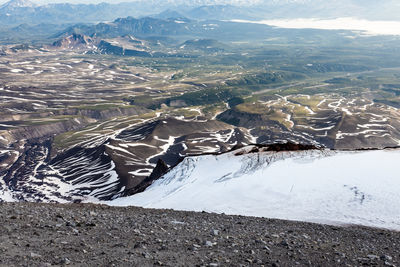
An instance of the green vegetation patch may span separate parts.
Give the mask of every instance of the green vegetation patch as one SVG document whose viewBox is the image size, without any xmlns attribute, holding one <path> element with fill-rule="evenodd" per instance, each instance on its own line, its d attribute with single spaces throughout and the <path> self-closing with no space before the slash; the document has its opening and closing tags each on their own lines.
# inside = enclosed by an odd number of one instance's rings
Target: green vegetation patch
<svg viewBox="0 0 400 267">
<path fill-rule="evenodd" d="M 122 105 L 120 104 L 99 104 L 97 105 L 85 105 L 73 107 L 75 108 L 83 110 L 99 110 L 99 111 L 111 109 L 118 108 L 128 108 L 133 106 Z"/>
<path fill-rule="evenodd" d="M 290 129 L 292 126 L 291 122 L 287 120 L 288 115 L 285 111 L 285 107 L 279 105 L 277 106 L 268 106 L 264 103 L 258 102 L 249 103 L 245 103 L 237 105 L 235 108 L 238 112 L 244 113 L 260 115 L 266 120 L 278 122 L 279 124 L 283 125 L 287 128 Z"/>
<path fill-rule="evenodd" d="M 232 88 L 209 88 L 203 89 L 198 91 L 186 93 L 180 96 L 172 98 L 167 100 L 167 104 L 169 105 L 173 102 L 179 102 L 188 106 L 208 105 L 217 103 L 222 102 L 226 102 L 230 100 L 236 99 L 246 95 L 250 95 L 252 93 L 248 90 L 240 90 Z"/>
<path fill-rule="evenodd" d="M 322 100 L 324 100 L 324 97 L 320 96 L 316 96 L 300 95 L 296 95 L 298 96 L 289 97 L 288 100 L 294 103 L 300 104 L 300 105 L 309 107 L 311 110 L 316 111 L 318 104 L 321 103 Z"/>
<path fill-rule="evenodd" d="M 303 74 L 292 72 L 284 72 L 281 71 L 277 72 L 268 72 L 256 74 L 246 75 L 239 79 L 231 80 L 226 81 L 226 84 L 230 86 L 246 86 L 263 85 L 283 83 L 295 80 L 302 80 L 308 77 Z"/>
</svg>

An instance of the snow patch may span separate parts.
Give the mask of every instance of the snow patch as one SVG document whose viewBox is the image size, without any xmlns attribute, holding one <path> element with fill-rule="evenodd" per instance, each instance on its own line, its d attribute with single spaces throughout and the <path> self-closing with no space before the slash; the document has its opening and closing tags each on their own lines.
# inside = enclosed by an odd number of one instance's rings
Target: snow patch
<svg viewBox="0 0 400 267">
<path fill-rule="evenodd" d="M 400 185 L 400 178 L 398 174 L 397 165 L 400 159 L 400 150 L 357 152 L 337 152 L 317 151 L 283 152 L 267 152 L 235 156 L 232 152 L 217 156 L 211 155 L 187 158 L 142 193 L 105 203 L 115 206 L 126 206 L 133 205 L 151 208 L 170 208 L 179 210 L 200 211 L 204 210 L 221 213 L 316 222 L 342 224 L 356 224 L 400 230 L 400 196 L 398 192 Z"/>
</svg>

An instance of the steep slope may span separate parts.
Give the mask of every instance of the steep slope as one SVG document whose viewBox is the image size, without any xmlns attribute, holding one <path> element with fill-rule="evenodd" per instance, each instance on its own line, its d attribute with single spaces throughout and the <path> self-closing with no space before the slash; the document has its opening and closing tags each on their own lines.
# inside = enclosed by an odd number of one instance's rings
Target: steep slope
<svg viewBox="0 0 400 267">
<path fill-rule="evenodd" d="M 241 150 L 217 156 L 212 155 L 187 158 L 160 179 L 156 181 L 142 193 L 126 198 L 117 199 L 107 204 L 121 206 L 134 205 L 152 208 L 171 208 L 179 210 L 206 211 L 222 213 L 327 223 L 354 224 L 400 229 L 399 215 L 400 198 L 398 194 L 400 179 L 396 167 L 400 159 L 400 150 L 357 152 L 336 152 L 324 150 L 289 151 L 275 152 L 262 151 L 255 153 L 254 147 L 247 147 Z"/>
<path fill-rule="evenodd" d="M 19 8 L 32 8 L 36 6 L 37 5 L 28 0 L 14 0 L 7 2 L 0 6 L 0 10 L 12 11 Z"/>
<path fill-rule="evenodd" d="M 149 47 L 145 46 L 142 41 L 135 39 L 129 36 L 127 37 L 121 37 L 108 40 L 101 40 L 98 45 L 96 51 L 102 54 L 111 54 L 123 56 L 132 56 L 151 57 L 152 55 Z"/>
<path fill-rule="evenodd" d="M 25 151 L 18 156 L 16 161 L 8 168 L 0 171 L 0 201 L 60 202 L 78 202 L 82 200 L 97 200 L 101 199 L 106 200 L 118 196 L 124 189 L 115 169 L 115 165 L 112 160 L 105 152 L 103 147 L 89 149 L 75 148 L 61 154 L 53 159 L 50 158 L 51 147 L 50 139 L 43 142 L 31 142 L 25 145 Z"/>
<path fill-rule="evenodd" d="M 82 142 L 59 152 L 54 158 L 51 154 L 52 148 L 52 141 L 49 137 L 44 141 L 33 140 L 18 144 L 25 149 L 18 152 L 9 148 L 0 151 L 0 166 L 8 166 L 4 169 L 0 169 L 0 201 L 14 201 L 19 200 L 41 202 L 72 202 L 109 200 L 141 191 L 154 180 L 160 177 L 161 171 L 180 162 L 183 157 L 190 155 L 200 155 L 204 153 L 218 153 L 230 150 L 235 146 L 251 143 L 252 138 L 245 129 L 237 128 L 218 121 L 186 120 L 181 120 L 174 118 L 159 118 L 136 123 L 109 135 L 91 135 Z"/>
<path fill-rule="evenodd" d="M 51 45 L 53 46 L 62 49 L 85 49 L 83 50 L 89 49 L 93 49 L 95 48 L 94 39 L 88 36 L 83 35 L 74 33 L 74 34 L 68 36 L 58 40 Z"/>
<path fill-rule="evenodd" d="M 102 39 L 95 36 L 91 37 L 84 34 L 72 33 L 72 34 L 61 38 L 53 43 L 52 45 L 47 47 L 49 49 L 83 51 L 86 53 L 104 54 L 124 56 L 137 56 L 148 57 L 152 56 L 150 48 L 145 41 L 136 38 L 130 35 L 120 36 L 115 38 L 107 39 Z"/>
<path fill-rule="evenodd" d="M 128 17 L 124 18 L 119 18 L 113 21 L 114 22 L 101 23 L 94 25 L 81 25 L 79 24 L 69 28 L 63 34 L 79 33 L 89 35 L 95 35 L 103 37 L 116 37 L 126 35 L 137 35 L 141 36 L 152 35 L 168 35 L 187 34 L 191 32 L 191 30 L 186 23 L 180 23 L 175 21 L 175 19 L 166 19 L 166 20 L 147 17 L 137 19 L 133 17 Z"/>
<path fill-rule="evenodd" d="M 400 113 L 398 109 L 363 98 L 347 98 L 335 95 L 290 95 L 266 101 L 260 101 L 252 103 L 242 103 L 218 115 L 218 119 L 230 124 L 251 129 L 251 135 L 258 136 L 257 143 L 272 143 L 278 140 L 286 140 L 306 144 L 321 144 L 328 148 L 341 149 L 383 148 L 400 146 Z"/>
</svg>

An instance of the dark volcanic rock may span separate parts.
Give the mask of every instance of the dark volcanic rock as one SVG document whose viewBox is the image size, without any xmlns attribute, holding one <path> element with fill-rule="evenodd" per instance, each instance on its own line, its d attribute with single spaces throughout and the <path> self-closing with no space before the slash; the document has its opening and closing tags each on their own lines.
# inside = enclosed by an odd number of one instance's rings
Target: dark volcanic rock
<svg viewBox="0 0 400 267">
<path fill-rule="evenodd" d="M 342 227 L 250 217 L 219 215 L 207 213 L 180 212 L 168 210 L 148 210 L 134 207 L 120 208 L 104 206 L 77 204 L 70 205 L 23 203 L 0 203 L 0 266 L 42 266 L 61 265 L 82 266 L 245 266 L 357 266 L 365 265 L 385 266 L 398 266 L 400 258 L 400 233 L 385 230 L 354 226 Z"/>
<path fill-rule="evenodd" d="M 84 49 L 93 48 L 94 42 L 94 41 L 91 37 L 79 34 L 73 33 L 73 34 L 63 38 L 56 41 L 52 44 L 55 48 L 56 47 L 64 49 Z"/>
<path fill-rule="evenodd" d="M 127 49 L 121 46 L 110 44 L 112 43 L 102 40 L 101 40 L 98 46 L 98 50 L 103 54 L 110 54 L 124 56 L 136 56 L 145 57 L 149 57 L 153 56 L 148 52 L 146 51 L 142 51 L 134 49 Z"/>
<path fill-rule="evenodd" d="M 277 152 L 282 151 L 298 151 L 307 150 L 318 149 L 320 148 L 313 145 L 298 144 L 290 142 L 286 142 L 288 143 L 283 143 L 271 144 L 266 146 L 266 151 L 273 151 Z"/>
<path fill-rule="evenodd" d="M 162 177 L 169 169 L 168 165 L 160 158 L 157 163 L 156 167 L 153 170 L 150 176 L 143 180 L 139 185 L 134 188 L 130 190 L 128 190 L 123 194 L 127 195 L 131 195 L 142 192 L 156 180 Z"/>
</svg>

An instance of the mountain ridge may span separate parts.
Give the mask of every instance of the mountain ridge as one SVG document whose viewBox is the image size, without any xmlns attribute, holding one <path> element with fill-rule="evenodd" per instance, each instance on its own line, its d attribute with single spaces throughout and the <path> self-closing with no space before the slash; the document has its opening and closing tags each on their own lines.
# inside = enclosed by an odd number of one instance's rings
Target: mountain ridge
<svg viewBox="0 0 400 267">
<path fill-rule="evenodd" d="M 12 10 L 16 8 L 28 8 L 37 7 L 38 5 L 28 0 L 12 0 L 0 5 L 0 9 L 5 9 Z"/>
<path fill-rule="evenodd" d="M 272 0 L 256 1 L 229 0 L 225 1 L 212 0 L 192 1 L 146 1 L 124 2 L 116 4 L 109 3 L 89 4 L 54 3 L 42 5 L 37 5 L 26 0 L 12 0 L 0 6 L 0 22 L 6 25 L 14 25 L 24 23 L 30 23 L 34 24 L 41 23 L 93 23 L 103 21 L 112 21 L 119 17 L 135 16 L 135 17 L 156 15 L 168 10 L 179 10 L 179 13 L 193 19 L 211 19 L 222 20 L 239 19 L 262 20 L 274 18 L 333 18 L 350 16 L 364 19 L 399 20 L 400 6 L 395 1 L 387 0 L 378 7 L 373 1 L 362 2 L 358 0 L 346 1 L 342 0 L 328 3 L 320 0 L 308 1 L 276 1 Z"/>
</svg>

